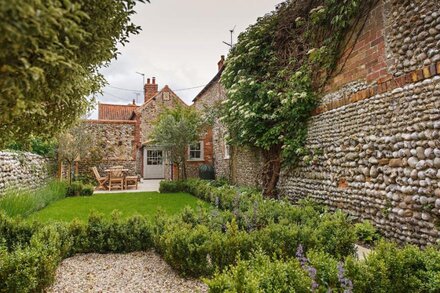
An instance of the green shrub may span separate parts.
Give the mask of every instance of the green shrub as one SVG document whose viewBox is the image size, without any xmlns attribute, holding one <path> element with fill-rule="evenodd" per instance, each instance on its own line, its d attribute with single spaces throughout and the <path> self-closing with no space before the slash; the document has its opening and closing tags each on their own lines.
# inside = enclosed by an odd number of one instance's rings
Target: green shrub
<svg viewBox="0 0 440 293">
<path fill-rule="evenodd" d="M 93 185 L 87 184 L 85 186 L 84 184 L 80 193 L 81 196 L 92 196 L 94 192 L 95 187 Z"/>
<path fill-rule="evenodd" d="M 214 180 L 215 178 L 215 171 L 213 166 L 204 164 L 204 165 L 199 166 L 199 177 L 200 179 L 209 180 Z"/>
<path fill-rule="evenodd" d="M 79 181 L 73 181 L 70 186 L 69 185 L 66 192 L 66 196 L 70 197 L 75 196 L 89 196 L 93 195 L 94 191 L 94 186 L 89 184 L 84 184 L 83 182 Z"/>
<path fill-rule="evenodd" d="M 7 216 L 4 212 L 0 212 L 0 244 L 3 244 L 9 251 L 19 246 L 24 246 L 28 245 L 32 236 L 39 228 L 36 223 L 31 223 L 25 222 L 18 218 L 11 218 Z"/>
<path fill-rule="evenodd" d="M 186 183 L 183 181 L 176 181 L 162 180 L 160 183 L 159 192 L 162 193 L 170 193 L 185 192 L 187 188 L 186 187 Z"/>
<path fill-rule="evenodd" d="M 341 259 L 346 256 L 355 254 L 355 244 L 356 238 L 353 227 L 345 214 L 340 211 L 333 214 L 328 213 L 322 215 L 322 221 L 317 225 L 316 230 L 318 241 L 318 246 L 324 251 L 334 256 L 338 259 Z"/>
<path fill-rule="evenodd" d="M 4 211 L 9 216 L 15 217 L 18 216 L 26 217 L 33 213 L 42 209 L 51 203 L 64 198 L 66 194 L 67 187 L 67 183 L 54 180 L 49 182 L 44 186 L 35 190 L 8 190 L 4 195 L 0 197 L 0 211 Z"/>
<path fill-rule="evenodd" d="M 355 224 L 355 233 L 357 237 L 358 241 L 359 241 L 368 245 L 372 245 L 375 242 L 380 239 L 380 236 L 375 227 L 368 221 L 362 221 L 364 222 Z"/>
<path fill-rule="evenodd" d="M 56 268 L 61 260 L 62 242 L 60 238 L 60 234 L 52 227 L 44 227 L 33 236 L 28 246 L 20 247 L 8 253 L 3 246 L 0 250 L 0 291 L 5 292 L 43 292 L 45 288 L 53 282 Z"/>
<path fill-rule="evenodd" d="M 348 273 L 353 282 L 355 292 L 440 292 L 440 251 L 434 248 L 430 247 L 425 250 L 421 250 L 414 246 L 408 245 L 402 248 L 393 243 L 380 241 L 373 251 L 364 262 L 356 261 L 350 258 L 346 260 L 346 265 Z"/>
<path fill-rule="evenodd" d="M 174 223 L 179 225 L 177 226 L 169 226 L 159 238 L 157 244 L 161 247 L 161 251 L 166 261 L 174 268 L 185 275 L 199 276 L 202 275 L 210 275 L 214 270 L 214 268 L 208 257 L 209 254 L 208 245 L 209 238 L 213 236 L 213 235 L 206 226 L 200 225 L 193 227 L 189 225 L 183 225 L 180 223 Z"/>
<path fill-rule="evenodd" d="M 80 196 L 83 188 L 83 186 L 82 182 L 78 181 L 74 181 L 69 185 L 67 189 L 66 194 L 67 197 Z"/>
<path fill-rule="evenodd" d="M 294 292 L 311 292 L 312 281 L 306 272 L 302 269 L 300 264 L 295 258 L 288 261 L 284 261 L 273 259 L 265 255 L 260 252 L 248 261 L 239 260 L 237 265 L 230 268 L 222 273 L 216 273 L 213 278 L 209 280 L 205 280 L 209 287 L 209 291 L 213 293 L 222 292 L 283 292 L 287 293 Z"/>
</svg>

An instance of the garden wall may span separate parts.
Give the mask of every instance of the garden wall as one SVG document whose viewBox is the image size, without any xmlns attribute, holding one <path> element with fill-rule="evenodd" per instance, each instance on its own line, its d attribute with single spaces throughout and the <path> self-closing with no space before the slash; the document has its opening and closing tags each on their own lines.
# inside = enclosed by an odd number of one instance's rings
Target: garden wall
<svg viewBox="0 0 440 293">
<path fill-rule="evenodd" d="M 126 120 L 128 121 L 110 120 L 85 120 L 86 128 L 92 132 L 96 138 L 96 144 L 101 149 L 100 158 L 90 158 L 82 160 L 77 163 L 78 172 L 80 176 L 94 177 L 90 167 L 96 166 L 98 169 L 102 176 L 104 176 L 104 170 L 112 166 L 123 166 L 131 171 L 128 173 L 133 176 L 139 172 L 139 163 L 137 160 L 136 141 L 135 136 L 136 121 Z"/>
<path fill-rule="evenodd" d="M 0 152 L 0 195 L 5 192 L 6 189 L 11 188 L 20 188 L 29 189 L 39 187 L 42 183 L 49 178 L 49 160 L 41 156 L 32 153 L 22 152 Z"/>
<path fill-rule="evenodd" d="M 440 236 L 440 42 L 440 2 L 433 0 L 411 1 L 389 0 L 380 2 L 371 12 L 368 19 L 357 27 L 341 59 L 336 76 L 328 83 L 326 94 L 310 122 L 307 147 L 318 154 L 318 160 L 313 163 L 303 163 L 293 171 L 282 174 L 279 184 L 279 189 L 293 200 L 309 196 L 333 209 L 339 208 L 361 219 L 369 219 L 388 237 L 400 241 L 423 245 L 436 242 Z"/>
</svg>

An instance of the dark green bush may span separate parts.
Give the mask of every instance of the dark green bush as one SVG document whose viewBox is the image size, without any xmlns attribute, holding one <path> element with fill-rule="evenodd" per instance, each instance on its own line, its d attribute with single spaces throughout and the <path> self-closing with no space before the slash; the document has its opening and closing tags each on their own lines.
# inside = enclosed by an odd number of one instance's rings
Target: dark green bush
<svg viewBox="0 0 440 293">
<path fill-rule="evenodd" d="M 73 181 L 68 187 L 66 191 L 66 195 L 67 197 L 80 196 L 83 188 L 83 186 L 82 182 L 78 181 Z"/>
<path fill-rule="evenodd" d="M 66 192 L 66 196 L 70 197 L 75 196 L 89 196 L 93 195 L 94 191 L 94 186 L 90 184 L 84 184 L 83 182 L 79 181 L 73 181 L 70 186 L 69 185 Z"/>
<path fill-rule="evenodd" d="M 356 261 L 350 258 L 346 261 L 346 265 L 349 276 L 353 281 L 355 292 L 440 292 L 440 253 L 437 248 L 429 247 L 425 251 L 410 245 L 400 248 L 396 244 L 388 242 L 380 241 L 372 253 L 368 256 L 364 262 Z"/>
<path fill-rule="evenodd" d="M 53 282 L 55 271 L 62 258 L 61 252 L 63 251 L 60 235 L 52 226 L 44 227 L 33 236 L 28 246 L 18 247 L 14 250 L 8 253 L 5 247 L 0 248 L 0 292 L 43 292 L 45 288 Z"/>
<path fill-rule="evenodd" d="M 5 213 L 0 211 L 0 244 L 3 244 L 8 250 L 12 250 L 18 246 L 24 246 L 28 245 L 32 236 L 39 228 L 37 224 L 33 223 L 25 222 L 19 218 L 12 218 L 8 217 Z"/>
<path fill-rule="evenodd" d="M 236 266 L 231 267 L 223 273 L 216 273 L 212 279 L 206 281 L 209 287 L 210 292 L 214 293 L 227 292 L 278 292 L 282 293 L 299 292 L 311 292 L 312 281 L 305 270 L 301 266 L 297 259 L 292 259 L 288 261 L 284 261 L 273 259 L 259 252 L 249 260 L 246 261 L 240 260 Z"/>
<path fill-rule="evenodd" d="M 176 181 L 162 180 L 160 183 L 159 192 L 162 193 L 171 193 L 184 192 L 187 190 L 186 183 L 185 181 Z"/>
<path fill-rule="evenodd" d="M 358 240 L 359 241 L 365 244 L 370 245 L 375 244 L 373 243 L 380 239 L 380 235 L 375 227 L 368 221 L 362 221 L 364 222 L 355 224 L 355 233 Z"/>
<path fill-rule="evenodd" d="M 215 171 L 213 166 L 204 164 L 204 165 L 199 166 L 199 177 L 200 179 L 209 180 L 214 180 L 215 178 Z"/>
<path fill-rule="evenodd" d="M 85 186 L 84 184 L 80 193 L 81 196 L 92 196 L 94 192 L 95 187 L 93 185 L 87 184 Z"/>
</svg>

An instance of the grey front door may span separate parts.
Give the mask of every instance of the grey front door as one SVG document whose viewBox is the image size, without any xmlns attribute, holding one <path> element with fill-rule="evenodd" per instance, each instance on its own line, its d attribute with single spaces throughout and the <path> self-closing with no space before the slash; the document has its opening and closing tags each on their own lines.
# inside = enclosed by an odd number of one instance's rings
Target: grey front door
<svg viewBox="0 0 440 293">
<path fill-rule="evenodd" d="M 163 150 L 159 149 L 145 148 L 144 151 L 144 178 L 147 179 L 163 179 L 164 177 L 164 170 L 165 172 L 164 163 L 164 154 Z"/>
</svg>

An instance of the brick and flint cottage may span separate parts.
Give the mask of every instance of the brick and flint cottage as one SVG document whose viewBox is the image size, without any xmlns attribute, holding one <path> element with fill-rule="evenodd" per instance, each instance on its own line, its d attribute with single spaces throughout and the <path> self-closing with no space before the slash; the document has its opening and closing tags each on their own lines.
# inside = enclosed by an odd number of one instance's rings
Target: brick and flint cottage
<svg viewBox="0 0 440 293">
<path fill-rule="evenodd" d="M 181 98 L 166 85 L 159 92 L 159 86 L 154 78 L 148 78 L 144 88 L 144 100 L 142 105 L 136 105 L 135 101 L 128 105 L 121 105 L 98 103 L 98 120 L 85 120 L 86 127 L 101 141 L 96 141 L 103 150 L 102 159 L 98 162 L 91 162 L 86 160 L 78 162 L 79 174 L 88 174 L 91 166 L 96 164 L 101 171 L 115 165 L 120 165 L 130 170 L 131 175 L 139 175 L 145 179 L 174 179 L 178 177 L 178 171 L 168 159 L 162 147 L 152 143 L 149 138 L 153 129 L 153 123 L 164 109 L 176 107 L 178 105 L 188 107 Z M 188 174 L 192 177 L 198 176 L 198 167 L 203 164 L 213 165 L 212 148 L 212 133 L 210 129 L 197 143 L 188 147 Z"/>
<path fill-rule="evenodd" d="M 255 149 L 243 146 L 238 147 L 229 145 L 227 141 L 228 132 L 226 126 L 222 124 L 218 115 L 213 115 L 214 119 L 212 127 L 208 130 L 204 140 L 205 148 L 212 151 L 212 161 L 215 171 L 216 179 L 226 179 L 234 183 L 241 185 L 258 186 L 259 175 L 262 165 L 261 152 Z M 223 72 L 225 68 L 225 57 L 222 55 L 218 65 L 218 72 L 212 79 L 193 100 L 193 105 L 199 112 L 210 111 L 216 111 L 220 106 L 223 101 L 227 99 L 226 91 L 220 81 Z"/>
</svg>

